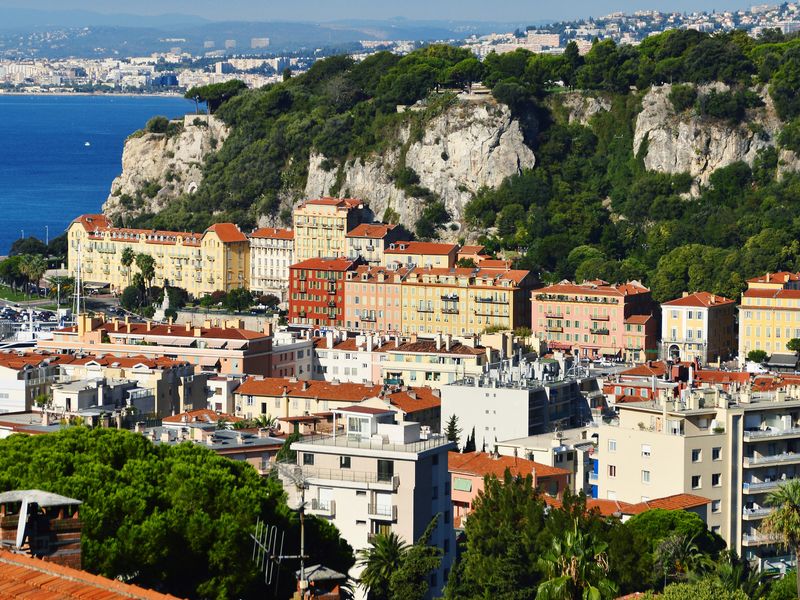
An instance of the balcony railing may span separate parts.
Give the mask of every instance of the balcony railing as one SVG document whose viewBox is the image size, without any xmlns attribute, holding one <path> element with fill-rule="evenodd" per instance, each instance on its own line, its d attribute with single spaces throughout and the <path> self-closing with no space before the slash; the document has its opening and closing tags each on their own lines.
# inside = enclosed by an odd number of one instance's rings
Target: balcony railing
<svg viewBox="0 0 800 600">
<path fill-rule="evenodd" d="M 476 296 L 474 298 L 475 302 L 480 303 L 495 303 L 504 304 L 505 301 L 489 296 L 490 297 L 482 297 Z"/>
<path fill-rule="evenodd" d="M 757 508 L 749 509 L 747 508 L 743 509 L 742 515 L 744 519 L 760 519 L 765 517 L 774 511 L 774 508 Z"/>
<path fill-rule="evenodd" d="M 434 311 L 433 307 L 421 306 L 417 306 L 417 312 L 426 313 L 433 313 Z"/>
<path fill-rule="evenodd" d="M 746 546 L 770 544 L 778 543 L 782 540 L 779 534 L 770 534 L 758 532 L 746 534 L 742 534 L 742 544 Z"/>
<path fill-rule="evenodd" d="M 777 481 L 747 483 L 743 483 L 743 493 L 747 494 L 750 493 L 759 493 L 771 491 L 778 488 L 784 481 L 779 480 Z"/>
<path fill-rule="evenodd" d="M 563 332 L 563 327 L 559 326 L 548 326 L 544 329 L 549 332 Z"/>
<path fill-rule="evenodd" d="M 800 427 L 793 427 L 795 428 L 783 429 L 779 429 L 773 428 L 764 430 L 744 431 L 743 435 L 745 441 L 750 441 L 758 439 L 766 439 L 784 436 L 800 436 Z"/>
<path fill-rule="evenodd" d="M 311 512 L 316 515 L 327 516 L 331 517 L 335 516 L 335 501 L 332 500 L 324 501 L 314 498 L 311 502 Z"/>
<path fill-rule="evenodd" d="M 368 504 L 368 516 L 395 521 L 397 520 L 397 505 L 388 505 Z"/>
<path fill-rule="evenodd" d="M 441 300 L 448 301 L 458 301 L 459 298 L 458 294 L 445 294 L 440 296 Z"/>
<path fill-rule="evenodd" d="M 610 331 L 606 328 L 592 328 L 594 329 L 590 329 L 590 333 L 594 335 L 608 335 Z"/>
<path fill-rule="evenodd" d="M 306 436 L 295 444 L 343 447 L 364 449 L 416 453 L 446 445 L 454 445 L 441 435 L 431 436 L 429 439 L 406 443 L 399 443 L 385 442 L 381 439 L 365 438 L 354 438 L 344 435 L 331 436 L 327 435 Z"/>
<path fill-rule="evenodd" d="M 745 467 L 759 466 L 763 465 L 787 463 L 797 462 L 800 461 L 800 453 L 781 453 L 783 454 L 761 456 L 759 457 L 744 457 L 743 462 Z"/>
<path fill-rule="evenodd" d="M 365 314 L 360 316 L 360 320 L 364 322 L 376 322 L 376 316 L 374 315 Z"/>
<path fill-rule="evenodd" d="M 444 314 L 459 314 L 459 309 L 457 308 L 442 308 L 441 311 Z"/>
<path fill-rule="evenodd" d="M 399 476 L 395 475 L 388 479 L 379 476 L 377 472 L 356 471 L 348 469 L 323 468 L 307 466 L 300 466 L 294 465 L 301 469 L 304 478 L 369 484 L 391 487 L 392 491 L 396 491 L 399 486 Z"/>
</svg>

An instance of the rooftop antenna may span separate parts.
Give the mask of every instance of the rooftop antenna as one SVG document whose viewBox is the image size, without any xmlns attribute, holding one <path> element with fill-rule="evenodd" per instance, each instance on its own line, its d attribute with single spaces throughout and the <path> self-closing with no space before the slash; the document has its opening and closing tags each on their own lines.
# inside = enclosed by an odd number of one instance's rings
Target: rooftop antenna
<svg viewBox="0 0 800 600">
<path fill-rule="evenodd" d="M 300 519 L 300 553 L 296 555 L 283 555 L 283 549 L 285 532 L 279 531 L 277 527 L 258 520 L 256 526 L 256 533 L 250 535 L 254 542 L 252 559 L 256 564 L 259 570 L 264 569 L 266 585 L 270 585 L 275 581 L 275 596 L 277 597 L 279 577 L 280 573 L 279 567 L 283 560 L 300 560 L 300 568 L 299 587 L 303 595 L 308 587 L 308 581 L 306 580 L 305 561 L 308 557 L 305 553 L 305 530 L 304 525 L 306 504 L 305 499 L 305 490 L 309 487 L 302 468 L 297 464 L 275 463 L 273 468 L 278 474 L 282 481 L 287 480 L 294 484 L 300 495 L 300 499 L 297 509 Z"/>
</svg>

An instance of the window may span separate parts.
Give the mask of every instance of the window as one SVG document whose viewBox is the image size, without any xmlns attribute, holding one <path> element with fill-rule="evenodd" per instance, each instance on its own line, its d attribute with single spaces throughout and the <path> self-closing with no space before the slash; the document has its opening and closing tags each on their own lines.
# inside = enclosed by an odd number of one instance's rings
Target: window
<svg viewBox="0 0 800 600">
<path fill-rule="evenodd" d="M 340 468 L 343 469 L 350 469 L 351 467 L 351 457 L 349 456 L 340 456 Z"/>
<path fill-rule="evenodd" d="M 721 511 L 721 500 L 713 500 L 711 504 L 711 507 L 712 513 L 720 513 Z"/>
<path fill-rule="evenodd" d="M 454 477 L 453 488 L 457 491 L 472 492 L 472 481 L 469 479 L 458 477 Z"/>
<path fill-rule="evenodd" d="M 393 461 L 389 460 L 385 460 L 379 459 L 377 462 L 378 471 L 377 475 L 378 481 L 385 482 L 391 481 L 393 477 L 394 473 L 393 465 Z"/>
<path fill-rule="evenodd" d="M 616 466 L 614 465 L 608 465 L 608 473 L 609 477 L 616 477 Z"/>
<path fill-rule="evenodd" d="M 721 474 L 719 473 L 716 473 L 712 474 L 712 486 L 716 487 L 720 487 L 721 485 Z"/>
<path fill-rule="evenodd" d="M 651 457 L 651 446 L 649 445 L 643 444 L 641 447 L 641 453 L 642 457 L 649 458 Z"/>
<path fill-rule="evenodd" d="M 438 454 L 434 454 L 432 458 L 432 464 L 434 465 L 438 465 L 439 463 L 439 456 Z"/>
<path fill-rule="evenodd" d="M 616 452 L 616 440 L 612 439 L 611 438 L 608 442 L 608 450 L 612 452 Z"/>
<path fill-rule="evenodd" d="M 650 483 L 650 471 L 648 470 L 642 470 L 641 474 L 643 483 Z"/>
<path fill-rule="evenodd" d="M 702 458 L 702 453 L 700 449 L 692 449 L 691 455 L 691 459 L 693 463 L 701 462 Z"/>
<path fill-rule="evenodd" d="M 310 453 L 304 453 L 303 456 L 303 464 L 306 465 L 313 466 L 314 464 L 314 454 Z"/>
<path fill-rule="evenodd" d="M 691 485 L 692 489 L 697 489 L 701 488 L 702 483 L 701 480 L 701 476 L 697 475 L 693 475 L 691 479 Z"/>
<path fill-rule="evenodd" d="M 432 499 L 436 500 L 436 498 L 437 500 L 439 495 L 438 492 L 438 486 L 433 486 L 432 491 Z"/>
<path fill-rule="evenodd" d="M 719 535 L 720 533 L 721 527 L 717 525 L 711 527 L 712 532 Z"/>
<path fill-rule="evenodd" d="M 716 447 L 712 448 L 712 460 L 716 461 L 721 460 L 721 447 Z"/>
</svg>

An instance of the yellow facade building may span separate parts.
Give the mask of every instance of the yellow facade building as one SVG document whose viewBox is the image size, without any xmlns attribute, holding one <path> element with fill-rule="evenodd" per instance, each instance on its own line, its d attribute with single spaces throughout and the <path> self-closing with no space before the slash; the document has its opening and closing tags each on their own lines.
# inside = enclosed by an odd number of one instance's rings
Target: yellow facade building
<svg viewBox="0 0 800 600">
<path fill-rule="evenodd" d="M 731 358 L 736 352 L 736 310 L 735 301 L 724 297 L 706 292 L 684 293 L 682 297 L 661 304 L 662 317 L 661 346 L 661 358 L 679 361 L 698 361 L 702 365 Z"/>
<path fill-rule="evenodd" d="M 369 222 L 371 215 L 366 205 L 361 200 L 351 199 L 324 198 L 307 201 L 295 208 L 293 213 L 294 229 L 294 260 L 299 263 L 311 258 L 338 258 L 347 256 L 347 233 L 363 222 Z"/>
<path fill-rule="evenodd" d="M 439 333 L 457 336 L 478 334 L 490 329 L 511 329 L 530 325 L 530 294 L 532 279 L 528 271 L 514 270 L 466 268 L 418 268 L 412 270 L 401 284 L 402 296 L 402 334 L 427 333 Z"/>
<path fill-rule="evenodd" d="M 82 279 L 85 284 L 109 285 L 113 292 L 119 292 L 129 285 L 137 269 L 135 263 L 128 268 L 122 264 L 123 251 L 130 247 L 135 255 L 146 254 L 155 259 L 155 278 L 152 285 L 161 286 L 167 285 L 185 289 L 191 296 L 200 297 L 218 290 L 228 291 L 241 287 L 249 288 L 250 258 L 248 238 L 232 223 L 213 224 L 205 233 L 176 232 L 114 227 L 104 215 L 82 215 L 73 221 L 68 230 L 68 267 L 70 276 L 75 276 L 80 262 Z"/>
<path fill-rule="evenodd" d="M 800 338 L 800 273 L 780 272 L 771 273 L 748 280 L 748 289 L 743 293 L 739 310 L 739 360 L 742 365 L 750 351 L 763 350 L 770 356 L 777 354 L 789 355 L 794 354 L 786 348 L 786 343 L 793 338 Z"/>
<path fill-rule="evenodd" d="M 391 243 L 384 251 L 384 260 L 386 265 L 395 262 L 408 266 L 415 266 L 425 268 L 450 268 L 456 265 L 459 247 L 455 244 L 414 241 L 400 241 Z"/>
</svg>

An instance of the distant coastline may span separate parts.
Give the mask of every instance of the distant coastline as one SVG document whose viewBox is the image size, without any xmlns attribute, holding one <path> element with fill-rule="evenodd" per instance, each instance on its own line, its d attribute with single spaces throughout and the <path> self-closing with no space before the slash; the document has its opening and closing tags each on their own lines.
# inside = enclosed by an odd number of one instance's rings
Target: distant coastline
<svg viewBox="0 0 800 600">
<path fill-rule="evenodd" d="M 127 97 L 144 97 L 167 98 L 183 98 L 183 94 L 176 92 L 164 92 L 160 93 L 152 92 L 89 92 L 72 92 L 64 90 L 54 91 L 37 91 L 33 90 L 25 91 L 10 91 L 0 90 L 0 96 L 93 96 L 102 97 L 106 96 Z"/>
</svg>

